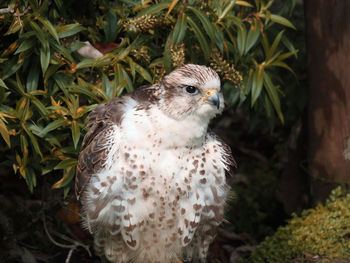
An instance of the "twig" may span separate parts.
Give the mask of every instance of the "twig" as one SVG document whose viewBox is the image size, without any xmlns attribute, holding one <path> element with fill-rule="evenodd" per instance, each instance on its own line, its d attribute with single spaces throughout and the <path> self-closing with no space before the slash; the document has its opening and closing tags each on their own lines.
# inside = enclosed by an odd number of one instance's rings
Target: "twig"
<svg viewBox="0 0 350 263">
<path fill-rule="evenodd" d="M 19 17 L 26 15 L 31 9 L 31 8 L 29 5 L 24 11 L 23 13 L 17 13 L 17 12 L 12 16 Z"/>
<path fill-rule="evenodd" d="M 70 249 L 66 259 L 65 262 L 65 263 L 69 263 L 72 255 L 75 248 L 71 248 L 73 249 Z"/>
<path fill-rule="evenodd" d="M 72 239 L 66 236 L 56 232 L 54 234 L 64 240 L 72 242 L 72 244 L 70 245 L 60 243 L 55 240 L 48 231 L 45 217 L 42 217 L 42 220 L 44 225 L 44 229 L 46 234 L 51 242 L 57 246 L 63 248 L 68 248 L 70 249 L 66 259 L 65 262 L 65 263 L 69 263 L 69 262 L 74 251 L 79 246 L 84 248 L 87 252 L 90 257 L 92 256 L 88 245 L 85 245 L 82 243 Z"/>
<path fill-rule="evenodd" d="M 70 245 L 62 244 L 54 240 L 50 233 L 49 232 L 47 228 L 46 219 L 44 217 L 42 218 L 44 225 L 44 229 L 48 237 L 52 243 L 59 247 L 64 248 L 73 248 L 76 246 L 74 245 Z"/>
</svg>

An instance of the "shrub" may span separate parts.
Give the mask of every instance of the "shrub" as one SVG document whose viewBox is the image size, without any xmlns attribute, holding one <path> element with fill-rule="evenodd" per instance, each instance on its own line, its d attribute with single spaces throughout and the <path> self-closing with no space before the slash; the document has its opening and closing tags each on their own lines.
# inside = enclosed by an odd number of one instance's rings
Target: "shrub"
<svg viewBox="0 0 350 263">
<path fill-rule="evenodd" d="M 339 186 L 333 191 L 325 204 L 319 204 L 316 208 L 312 209 L 304 210 L 300 217 L 293 215 L 293 217 L 286 226 L 280 227 L 274 235 L 265 239 L 248 260 L 241 260 L 241 262 L 258 263 L 267 262 L 265 263 L 288 262 L 341 262 L 341 260 L 348 260 L 350 257 L 350 242 L 349 238 L 350 232 L 350 194 L 344 194 Z"/>
<path fill-rule="evenodd" d="M 273 2 L 260 0 L 250 1 L 127 1 L 70 1 L 65 3 L 61 0 L 12 0 L 9 4 L 2 1 L 0 32 L 2 36 L 0 47 L 0 127 L 1 138 L 0 151 L 4 157 L 0 165 L 11 167 L 25 179 L 31 192 L 37 184 L 38 176 L 52 174 L 55 170 L 63 172 L 62 178 L 54 184 L 52 188 L 63 188 L 65 195 L 69 192 L 74 175 L 77 155 L 81 149 L 79 144 L 85 131 L 84 126 L 87 114 L 97 105 L 141 85 L 158 81 L 174 68 L 188 62 L 210 65 L 221 75 L 227 100 L 230 105 L 247 107 L 251 112 L 266 112 L 267 120 L 277 117 L 284 122 L 280 100 L 281 93 L 280 88 L 281 80 L 278 76 L 279 68 L 292 71 L 285 61 L 297 53 L 285 34 L 286 28 L 294 28 L 290 22 L 282 16 L 283 8 L 277 13 L 272 12 Z M 105 50 L 115 47 L 99 59 L 91 59 L 81 56 L 77 51 L 87 40 Z M 295 3 L 291 0 L 285 2 L 284 7 L 290 7 Z"/>
</svg>

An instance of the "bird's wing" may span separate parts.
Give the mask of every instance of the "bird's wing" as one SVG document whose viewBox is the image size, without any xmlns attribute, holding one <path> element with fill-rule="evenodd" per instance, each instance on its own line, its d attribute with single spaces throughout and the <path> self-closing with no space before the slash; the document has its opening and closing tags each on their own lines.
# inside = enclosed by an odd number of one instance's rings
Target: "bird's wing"
<svg viewBox="0 0 350 263">
<path fill-rule="evenodd" d="M 115 125 L 119 126 L 123 118 L 128 101 L 130 98 L 137 102 L 137 105 L 145 106 L 151 103 L 156 103 L 158 94 L 158 85 L 154 85 L 150 86 L 143 86 L 128 95 L 121 98 L 114 98 L 104 104 L 98 106 L 89 114 L 88 118 L 87 127 L 90 127 L 82 142 L 82 146 L 86 148 L 79 155 L 75 181 L 75 192 L 78 199 L 84 190 L 92 175 L 95 174 L 104 167 L 109 151 L 107 136 L 113 127 Z"/>
<path fill-rule="evenodd" d="M 97 107 L 89 114 L 87 126 L 90 128 L 83 140 L 82 144 L 85 148 L 79 155 L 75 181 L 75 192 L 78 199 L 89 181 L 91 176 L 101 170 L 105 165 L 109 150 L 107 138 L 108 138 L 107 134 L 110 133 L 114 125 L 119 125 L 125 112 L 124 111 L 125 99 L 114 98 L 108 102 Z"/>
</svg>

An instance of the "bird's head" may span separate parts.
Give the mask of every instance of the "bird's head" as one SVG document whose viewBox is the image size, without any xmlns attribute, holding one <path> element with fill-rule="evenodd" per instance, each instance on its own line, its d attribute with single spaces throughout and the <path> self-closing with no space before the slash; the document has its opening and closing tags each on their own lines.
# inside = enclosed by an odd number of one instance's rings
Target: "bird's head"
<svg viewBox="0 0 350 263">
<path fill-rule="evenodd" d="M 182 119 L 187 116 L 194 115 L 208 120 L 214 117 L 216 114 L 221 113 L 224 107 L 223 95 L 220 91 L 220 79 L 217 73 L 211 68 L 204 66 L 191 64 L 187 64 L 173 71 L 168 75 L 164 77 L 161 84 L 162 94 L 161 104 L 163 111 L 173 118 L 178 119 Z"/>
</svg>

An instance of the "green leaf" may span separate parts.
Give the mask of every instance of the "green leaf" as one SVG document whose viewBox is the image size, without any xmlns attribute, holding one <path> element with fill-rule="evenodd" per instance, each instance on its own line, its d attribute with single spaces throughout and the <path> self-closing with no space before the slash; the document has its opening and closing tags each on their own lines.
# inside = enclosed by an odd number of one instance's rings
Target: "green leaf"
<svg viewBox="0 0 350 263">
<path fill-rule="evenodd" d="M 26 91 L 29 93 L 35 90 L 37 90 L 39 81 L 40 71 L 38 64 L 38 60 L 37 59 L 33 59 L 31 66 L 28 73 L 26 85 Z"/>
<path fill-rule="evenodd" d="M 180 16 L 175 25 L 175 27 L 172 33 L 172 37 L 174 45 L 178 45 L 178 44 L 182 43 L 183 40 L 185 36 L 187 27 L 186 15 L 183 11 Z"/>
<path fill-rule="evenodd" d="M 35 45 L 36 41 L 35 39 L 27 39 L 25 40 L 21 43 L 17 49 L 14 54 L 15 54 L 15 55 L 25 51 L 31 48 Z"/>
<path fill-rule="evenodd" d="M 87 86 L 77 85 L 72 85 L 68 87 L 68 90 L 72 93 L 84 94 L 88 96 L 90 98 L 97 102 L 100 102 L 100 99 L 92 92 L 91 91 Z"/>
<path fill-rule="evenodd" d="M 29 137 L 32 145 L 35 151 L 38 155 L 40 155 L 41 158 L 43 158 L 42 152 L 41 151 L 37 140 L 33 134 L 32 133 L 27 126 L 28 125 L 22 124 L 22 127 L 25 131 Z"/>
<path fill-rule="evenodd" d="M 296 30 L 295 26 L 287 19 L 281 16 L 275 14 L 271 14 L 270 19 L 275 22 L 291 28 L 295 30 Z"/>
<path fill-rule="evenodd" d="M 155 14 L 159 14 L 162 10 L 167 8 L 170 7 L 170 2 L 164 2 L 166 3 L 153 4 L 149 7 L 144 9 L 137 14 L 137 18 L 138 17 L 145 15 Z"/>
<path fill-rule="evenodd" d="M 8 89 L 8 88 L 2 79 L 0 77 L 0 87 L 2 87 L 6 89 Z"/>
<path fill-rule="evenodd" d="M 60 39 L 63 38 L 74 35 L 81 31 L 85 30 L 85 28 L 78 23 L 74 23 L 76 24 L 61 25 L 56 27 L 56 30 Z"/>
<path fill-rule="evenodd" d="M 10 138 L 10 136 L 5 123 L 0 117 L 0 133 L 2 137 L 5 141 L 9 148 L 11 147 Z"/>
<path fill-rule="evenodd" d="M 37 131 L 35 132 L 32 130 L 36 135 L 42 138 L 46 136 L 46 134 L 61 127 L 65 125 L 66 121 L 67 120 L 61 119 L 57 119 L 59 120 L 55 120 L 50 123 L 44 128 L 39 131 L 39 132 Z"/>
<path fill-rule="evenodd" d="M 277 89 L 272 82 L 272 81 L 269 75 L 265 72 L 264 73 L 264 85 L 271 101 L 276 111 L 278 116 L 280 119 L 283 124 L 284 122 L 284 118 L 281 109 L 280 100 L 277 91 Z"/>
<path fill-rule="evenodd" d="M 106 94 L 109 98 L 113 98 L 114 96 L 114 91 L 113 87 L 110 83 L 110 81 L 108 77 L 104 74 L 102 76 L 102 88 L 105 92 Z M 121 74 L 118 75 L 121 77 Z"/>
<path fill-rule="evenodd" d="M 53 26 L 50 21 L 45 19 L 40 16 L 37 17 L 37 18 L 44 26 L 48 31 L 54 38 L 58 43 L 59 41 L 59 37 L 57 33 L 55 28 Z"/>
<path fill-rule="evenodd" d="M 76 167 L 72 166 L 67 169 L 65 169 L 64 176 L 52 186 L 52 189 L 55 189 L 63 187 L 69 184 L 74 177 L 75 173 L 75 168 Z"/>
<path fill-rule="evenodd" d="M 72 158 L 68 158 L 70 159 L 66 159 L 62 161 L 54 167 L 54 170 L 63 169 L 64 169 L 78 165 L 77 164 L 77 160 Z"/>
<path fill-rule="evenodd" d="M 25 170 L 25 175 L 26 175 L 25 179 L 30 192 L 33 193 L 34 188 L 36 185 L 36 176 L 34 172 L 31 167 L 26 167 Z"/>
<path fill-rule="evenodd" d="M 215 43 L 216 38 L 215 37 L 215 30 L 212 23 L 209 20 L 207 16 L 202 13 L 202 12 L 191 6 L 186 7 L 193 12 L 201 22 L 202 25 L 205 31 L 213 43 Z"/>
<path fill-rule="evenodd" d="M 245 26 L 241 27 L 238 27 L 237 36 L 237 46 L 240 56 L 243 56 L 245 54 L 246 46 L 247 32 Z"/>
<path fill-rule="evenodd" d="M 276 61 L 272 63 L 268 66 L 274 66 L 281 67 L 286 69 L 295 75 L 295 72 L 291 69 L 293 68 L 291 68 L 285 63 L 281 61 Z"/>
<path fill-rule="evenodd" d="M 264 70 L 262 66 L 260 64 L 256 70 L 255 70 L 252 81 L 252 85 L 251 96 L 252 96 L 251 101 L 251 106 L 253 106 L 260 95 L 262 90 L 264 78 Z"/>
<path fill-rule="evenodd" d="M 266 54 L 267 59 L 270 59 L 274 54 L 279 44 L 284 32 L 284 30 L 283 30 L 281 31 L 280 31 L 274 40 L 274 41 L 271 46 L 267 55 Z"/>
<path fill-rule="evenodd" d="M 197 39 L 198 40 L 202 50 L 207 61 L 208 60 L 209 60 L 211 54 L 211 50 L 205 37 L 200 29 L 194 21 L 188 16 L 187 17 L 187 21 L 190 25 Z"/>
<path fill-rule="evenodd" d="M 62 54 L 62 55 L 73 63 L 74 63 L 74 60 L 72 56 L 71 55 L 69 50 L 62 46 L 58 43 L 54 41 L 52 40 L 54 39 L 49 39 L 50 46 L 57 51 Z"/>
<path fill-rule="evenodd" d="M 42 71 L 42 72 L 44 76 L 49 65 L 50 59 L 50 48 L 42 46 L 40 49 L 40 59 Z"/>
<path fill-rule="evenodd" d="M 96 62 L 96 60 L 94 59 L 84 59 L 76 65 L 77 70 L 78 69 L 81 69 L 90 67 L 95 66 Z"/>
<path fill-rule="evenodd" d="M 14 56 L 11 60 L 7 62 L 3 71 L 2 80 L 6 80 L 7 78 L 11 76 L 19 70 L 23 64 L 23 62 L 19 63 L 17 63 L 17 57 Z"/>
<path fill-rule="evenodd" d="M 49 113 L 45 106 L 42 103 L 39 99 L 35 97 L 31 97 L 31 101 L 36 107 L 40 112 L 41 114 L 41 116 L 47 116 Z"/>
<path fill-rule="evenodd" d="M 249 51 L 257 42 L 257 41 L 259 38 L 261 30 L 259 21 L 255 19 L 254 19 L 249 31 L 248 32 L 246 41 L 245 54 L 249 52 Z"/>
<path fill-rule="evenodd" d="M 80 137 L 80 129 L 78 124 L 76 120 L 73 120 L 72 123 L 71 127 L 72 135 L 74 146 L 75 149 L 77 149 L 77 147 Z"/>
<path fill-rule="evenodd" d="M 48 39 L 43 31 L 39 26 L 37 26 L 39 25 L 31 20 L 29 23 L 36 33 L 35 35 L 37 38 L 41 43 L 44 48 L 49 48 Z"/>
<path fill-rule="evenodd" d="M 122 28 L 121 26 L 118 26 L 116 14 L 111 10 L 110 9 L 107 13 L 106 18 L 106 25 L 104 26 L 104 30 L 106 38 L 106 42 L 108 43 L 110 42 L 114 42 Z"/>
</svg>

